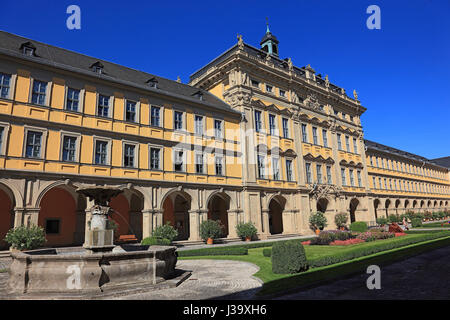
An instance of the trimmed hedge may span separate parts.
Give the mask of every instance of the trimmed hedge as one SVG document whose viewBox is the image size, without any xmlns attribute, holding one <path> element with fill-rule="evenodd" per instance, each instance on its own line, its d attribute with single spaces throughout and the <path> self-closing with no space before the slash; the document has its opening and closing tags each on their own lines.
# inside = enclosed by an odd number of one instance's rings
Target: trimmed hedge
<svg viewBox="0 0 450 320">
<path fill-rule="evenodd" d="M 247 255 L 248 253 L 248 249 L 239 247 L 238 248 L 230 247 L 218 247 L 216 248 L 210 248 L 198 249 L 181 251 L 177 251 L 179 257 L 198 256 L 203 256 L 224 255 Z"/>
<path fill-rule="evenodd" d="M 271 257 L 272 249 L 273 248 L 264 248 L 262 252 L 263 254 L 263 256 L 267 257 Z"/>
<path fill-rule="evenodd" d="M 272 248 L 272 253 L 271 257 L 272 265 L 272 272 L 276 274 L 290 274 L 305 271 L 308 269 L 308 264 L 304 248 L 300 241 L 293 242 L 275 243 Z"/>
<path fill-rule="evenodd" d="M 144 238 L 141 242 L 141 245 L 170 245 L 171 243 L 172 242 L 168 239 L 162 238 L 158 238 L 153 236 L 151 237 Z"/>
<path fill-rule="evenodd" d="M 351 231 L 356 232 L 366 232 L 368 229 L 367 223 L 362 221 L 357 221 L 359 222 L 355 222 L 351 223 L 350 228 Z"/>
<path fill-rule="evenodd" d="M 309 266 L 312 267 L 318 267 L 330 265 L 357 258 L 387 250 L 398 248 L 409 245 L 421 242 L 445 237 L 450 236 L 450 232 L 441 232 L 435 233 L 422 234 L 418 237 L 413 238 L 405 237 L 396 238 L 396 241 L 384 242 L 388 240 L 374 243 L 372 246 L 365 246 L 360 248 L 356 247 L 352 250 L 347 252 L 342 252 L 331 255 L 308 260 Z"/>
<path fill-rule="evenodd" d="M 422 224 L 422 219 L 418 218 L 414 218 L 411 220 L 411 224 L 413 228 L 420 227 L 424 224 Z"/>
</svg>

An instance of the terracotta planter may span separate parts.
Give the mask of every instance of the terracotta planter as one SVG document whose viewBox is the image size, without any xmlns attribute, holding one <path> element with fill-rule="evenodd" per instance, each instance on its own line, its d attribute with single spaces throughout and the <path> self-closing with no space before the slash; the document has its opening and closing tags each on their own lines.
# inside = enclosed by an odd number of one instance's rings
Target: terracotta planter
<svg viewBox="0 0 450 320">
<path fill-rule="evenodd" d="M 251 237 L 245 237 L 245 241 L 249 242 L 250 240 L 251 242 Z"/>
<path fill-rule="evenodd" d="M 319 235 L 320 234 L 320 230 L 318 229 L 315 230 L 316 235 Z"/>
<path fill-rule="evenodd" d="M 207 240 L 207 244 L 210 245 L 212 245 L 214 241 L 212 238 L 208 238 Z"/>
<path fill-rule="evenodd" d="M 340 227 L 340 230 L 343 231 L 346 229 L 344 227 Z"/>
</svg>

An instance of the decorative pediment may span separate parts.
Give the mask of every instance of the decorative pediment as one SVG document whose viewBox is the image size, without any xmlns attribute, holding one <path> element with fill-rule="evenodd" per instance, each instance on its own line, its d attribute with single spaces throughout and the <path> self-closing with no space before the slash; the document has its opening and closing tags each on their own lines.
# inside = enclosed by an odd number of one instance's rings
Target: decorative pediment
<svg viewBox="0 0 450 320">
<path fill-rule="evenodd" d="M 332 195 L 336 196 L 334 197 L 339 197 L 341 194 L 343 190 L 339 187 L 335 185 L 329 184 L 315 184 L 310 192 L 309 192 L 312 197 L 317 200 L 317 199 L 324 198 L 328 198 Z"/>
<path fill-rule="evenodd" d="M 310 153 L 308 153 L 308 154 L 304 156 L 304 159 L 308 161 L 319 162 L 321 163 L 334 164 L 334 160 L 331 157 L 325 158 L 321 155 L 315 157 Z"/>
<path fill-rule="evenodd" d="M 304 101 L 304 104 L 305 106 L 314 110 L 319 110 L 320 108 L 320 104 L 318 99 L 315 93 L 309 93 Z"/>
<path fill-rule="evenodd" d="M 341 160 L 339 163 L 341 166 L 350 167 L 361 169 L 363 168 L 363 164 L 360 162 L 356 163 L 353 161 L 348 162 L 345 160 Z"/>
<path fill-rule="evenodd" d="M 286 157 L 296 157 L 297 155 L 295 151 L 291 149 L 288 149 L 282 154 Z"/>
<path fill-rule="evenodd" d="M 268 149 L 267 145 L 263 144 L 258 144 L 260 145 L 257 145 L 255 149 L 256 149 L 256 152 L 261 153 L 267 154 L 268 153 Z"/>
</svg>

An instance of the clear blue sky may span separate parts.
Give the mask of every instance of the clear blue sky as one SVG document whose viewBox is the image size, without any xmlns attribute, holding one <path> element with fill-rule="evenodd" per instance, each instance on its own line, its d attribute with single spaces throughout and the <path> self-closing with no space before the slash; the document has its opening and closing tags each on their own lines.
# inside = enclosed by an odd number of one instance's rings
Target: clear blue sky
<svg viewBox="0 0 450 320">
<path fill-rule="evenodd" d="M 450 122 L 450 1 L 446 0 L 369 0 L 351 0 L 241 1 L 115 1 L 18 1 L 3 0 L 0 15 L 0 29 L 50 44 L 100 58 L 175 80 L 179 74 L 183 82 L 188 82 L 189 75 L 235 44 L 237 32 L 242 34 L 245 42 L 258 47 L 265 30 L 265 18 L 269 18 L 270 28 L 280 41 L 279 49 L 281 58 L 291 57 L 296 66 L 309 64 L 319 73 L 328 74 L 330 81 L 345 88 L 350 95 L 356 89 L 363 106 L 368 109 L 362 118 L 365 138 L 430 158 L 450 156 L 450 144 L 449 130 Z M 66 28 L 66 8 L 73 3 L 81 7 L 81 30 L 71 31 Z M 381 30 L 366 29 L 366 8 L 374 3 L 381 8 Z"/>
</svg>

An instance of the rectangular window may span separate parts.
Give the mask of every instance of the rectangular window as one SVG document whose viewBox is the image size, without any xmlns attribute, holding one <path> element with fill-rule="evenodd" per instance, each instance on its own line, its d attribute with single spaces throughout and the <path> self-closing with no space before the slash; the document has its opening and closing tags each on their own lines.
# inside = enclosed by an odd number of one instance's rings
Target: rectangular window
<svg viewBox="0 0 450 320">
<path fill-rule="evenodd" d="M 32 96 L 32 100 L 31 102 L 35 104 L 44 105 L 46 101 L 46 96 L 47 82 L 40 81 L 36 80 L 33 81 Z"/>
<path fill-rule="evenodd" d="M 338 150 L 342 150 L 341 138 L 341 134 L 337 134 L 338 149 Z"/>
<path fill-rule="evenodd" d="M 126 103 L 126 115 L 125 120 L 128 122 L 136 122 L 136 102 L 127 100 Z"/>
<path fill-rule="evenodd" d="M 9 98 L 10 94 L 11 80 L 11 75 L 2 73 L 0 73 L 0 97 L 3 98 Z"/>
<path fill-rule="evenodd" d="M 369 156 L 370 166 L 373 166 L 373 160 L 372 156 Z"/>
<path fill-rule="evenodd" d="M 306 182 L 311 185 L 312 181 L 311 164 L 309 163 L 305 163 L 306 178 Z"/>
<path fill-rule="evenodd" d="M 76 159 L 76 137 L 68 136 L 64 136 L 63 141 L 63 150 L 62 159 L 63 161 L 67 161 L 74 162 Z"/>
<path fill-rule="evenodd" d="M 377 178 L 373 177 L 373 188 L 376 189 L 377 189 L 376 184 L 376 179 Z"/>
<path fill-rule="evenodd" d="M 265 165 L 264 156 L 260 155 L 257 156 L 258 174 L 258 178 L 264 179 L 265 177 Z"/>
<path fill-rule="evenodd" d="M 355 138 L 353 138 L 353 142 L 354 152 L 356 154 L 358 154 L 357 139 Z"/>
<path fill-rule="evenodd" d="M 302 141 L 306 143 L 308 143 L 307 131 L 307 127 L 306 124 L 302 124 Z"/>
<path fill-rule="evenodd" d="M 150 169 L 155 170 L 159 170 L 161 169 L 160 164 L 161 164 L 160 160 L 161 150 L 160 148 L 155 148 L 151 147 L 150 150 Z"/>
<path fill-rule="evenodd" d="M 135 145 L 125 144 L 124 147 L 124 166 L 127 167 L 135 167 Z"/>
<path fill-rule="evenodd" d="M 215 134 L 215 138 L 223 138 L 223 134 L 222 125 L 223 122 L 220 120 L 214 120 L 214 126 Z"/>
<path fill-rule="evenodd" d="M 254 113 L 255 117 L 255 128 L 256 132 L 260 132 L 262 128 L 261 112 L 257 110 L 256 109 Z"/>
<path fill-rule="evenodd" d="M 328 147 L 327 131 L 328 130 L 323 129 L 322 132 L 323 141 L 323 145 L 324 147 Z"/>
<path fill-rule="evenodd" d="M 201 174 L 205 173 L 204 172 L 204 155 L 200 153 L 196 153 L 195 157 L 195 161 L 196 173 Z"/>
<path fill-rule="evenodd" d="M 60 220 L 58 219 L 47 219 L 45 222 L 45 233 L 48 234 L 59 234 L 60 232 Z"/>
<path fill-rule="evenodd" d="M 294 180 L 293 177 L 292 160 L 288 159 L 286 159 L 286 173 L 287 181 L 292 181 Z"/>
<path fill-rule="evenodd" d="M 216 175 L 221 176 L 223 176 L 223 157 L 221 156 L 215 156 L 215 169 Z"/>
<path fill-rule="evenodd" d="M 273 176 L 273 180 L 280 180 L 279 163 L 279 159 L 274 157 L 272 159 L 272 166 Z"/>
<path fill-rule="evenodd" d="M 80 90 L 69 88 L 67 89 L 66 106 L 66 110 L 74 111 L 78 111 L 80 100 Z"/>
<path fill-rule="evenodd" d="M 27 136 L 26 147 L 26 151 L 25 156 L 28 158 L 38 158 L 41 156 L 42 132 L 28 131 Z"/>
<path fill-rule="evenodd" d="M 269 114 L 269 125 L 270 135 L 276 135 L 276 132 L 275 115 L 271 114 Z"/>
<path fill-rule="evenodd" d="M 346 151 L 349 152 L 351 152 L 350 148 L 349 137 L 347 136 L 345 136 L 346 147 Z"/>
<path fill-rule="evenodd" d="M 362 187 L 361 173 L 362 172 L 358 171 L 357 172 L 358 186 L 361 187 Z"/>
<path fill-rule="evenodd" d="M 97 115 L 103 117 L 109 117 L 110 98 L 109 96 L 100 95 L 99 93 L 98 100 L 98 106 Z"/>
<path fill-rule="evenodd" d="M 318 145 L 317 129 L 316 127 L 312 127 L 313 139 L 313 143 L 314 145 Z"/>
<path fill-rule="evenodd" d="M 382 189 L 382 179 L 381 178 L 377 179 L 379 180 L 379 183 L 378 188 L 381 189 Z"/>
<path fill-rule="evenodd" d="M 284 138 L 289 138 L 289 134 L 288 119 L 284 118 L 282 120 L 283 130 L 283 134 Z"/>
<path fill-rule="evenodd" d="M 259 82 L 255 80 L 252 79 L 251 81 L 251 85 L 254 87 L 259 88 Z"/>
<path fill-rule="evenodd" d="M 95 164 L 107 165 L 107 158 L 108 150 L 107 152 L 108 142 L 104 141 L 96 141 L 95 150 Z"/>
<path fill-rule="evenodd" d="M 194 119 L 195 125 L 195 134 L 199 135 L 203 135 L 203 116 L 197 115 L 196 114 Z"/>
<path fill-rule="evenodd" d="M 182 130 L 183 128 L 183 112 L 177 111 L 175 111 L 174 114 L 174 130 Z"/>
<path fill-rule="evenodd" d="M 376 166 L 379 167 L 379 158 L 378 157 L 374 158 L 376 159 Z"/>
<path fill-rule="evenodd" d="M 180 172 L 184 171 L 184 161 L 183 157 L 184 155 L 184 151 L 180 150 L 177 150 L 176 152 L 175 150 L 174 168 L 174 169 L 176 172 Z"/>
<path fill-rule="evenodd" d="M 384 186 L 383 184 L 385 190 L 386 188 L 387 190 L 387 180 L 388 179 L 384 178 Z"/>
<path fill-rule="evenodd" d="M 327 182 L 328 184 L 332 184 L 331 166 L 326 166 Z"/>
<path fill-rule="evenodd" d="M 266 84 L 266 92 L 268 93 L 272 93 L 273 91 L 273 87 L 269 85 Z"/>
<path fill-rule="evenodd" d="M 4 127 L 0 127 L 0 155 L 2 152 L 3 138 L 5 129 Z"/>
<path fill-rule="evenodd" d="M 160 107 L 155 106 L 151 106 L 151 125 L 153 126 L 160 127 Z"/>
<path fill-rule="evenodd" d="M 279 93 L 280 91 L 280 97 L 286 97 L 286 95 L 285 91 L 280 89 Z"/>
<path fill-rule="evenodd" d="M 350 183 L 350 184 L 353 188 L 354 184 L 354 180 L 353 171 L 352 169 L 349 169 Z"/>
<path fill-rule="evenodd" d="M 341 169 L 342 185 L 345 186 L 347 185 L 345 173 L 345 169 L 343 168 L 341 168 Z"/>
<path fill-rule="evenodd" d="M 318 164 L 316 166 L 317 182 L 318 184 L 322 184 L 323 183 L 322 174 L 322 166 Z"/>
</svg>

